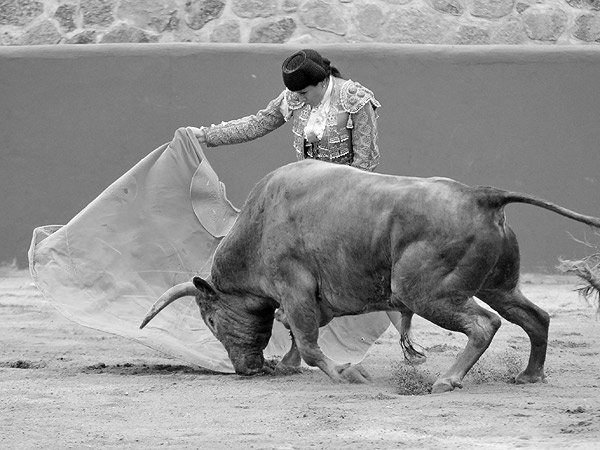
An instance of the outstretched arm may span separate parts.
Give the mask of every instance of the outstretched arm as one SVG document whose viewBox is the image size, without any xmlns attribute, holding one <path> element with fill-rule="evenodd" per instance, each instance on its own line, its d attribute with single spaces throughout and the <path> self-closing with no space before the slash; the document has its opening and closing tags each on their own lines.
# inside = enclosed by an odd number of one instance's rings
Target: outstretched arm
<svg viewBox="0 0 600 450">
<path fill-rule="evenodd" d="M 270 102 L 266 108 L 252 115 L 208 127 L 202 127 L 194 130 L 196 136 L 201 143 L 211 147 L 235 144 L 246 142 L 259 138 L 278 128 L 285 123 L 285 118 L 281 110 L 281 103 L 284 97 L 284 91 L 278 97 Z"/>
</svg>

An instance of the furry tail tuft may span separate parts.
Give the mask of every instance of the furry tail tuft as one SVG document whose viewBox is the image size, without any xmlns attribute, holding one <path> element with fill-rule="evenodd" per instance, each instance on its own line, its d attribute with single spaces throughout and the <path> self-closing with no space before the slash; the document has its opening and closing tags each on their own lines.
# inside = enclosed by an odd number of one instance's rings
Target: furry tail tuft
<svg viewBox="0 0 600 450">
<path fill-rule="evenodd" d="M 576 275 L 585 282 L 585 285 L 577 289 L 580 295 L 587 300 L 591 300 L 596 302 L 597 309 L 597 313 L 600 317 L 600 252 L 577 261 L 560 260 L 559 270 L 565 273 L 570 273 Z"/>
</svg>

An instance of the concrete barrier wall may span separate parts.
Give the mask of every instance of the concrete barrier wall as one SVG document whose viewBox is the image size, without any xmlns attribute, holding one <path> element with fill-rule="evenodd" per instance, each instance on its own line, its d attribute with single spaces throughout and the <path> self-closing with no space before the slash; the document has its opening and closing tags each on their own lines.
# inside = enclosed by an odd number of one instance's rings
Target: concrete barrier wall
<svg viewBox="0 0 600 450">
<path fill-rule="evenodd" d="M 280 64 L 296 48 L 278 45 L 217 45 L 187 44 L 121 45 L 0 47 L 0 262 L 16 262 L 24 267 L 32 229 L 40 225 L 65 223 L 105 188 L 153 149 L 170 140 L 177 127 L 213 123 L 257 112 L 281 91 Z M 370 87 L 384 106 L 379 110 L 382 159 L 378 172 L 403 175 L 451 177 L 469 184 L 487 184 L 538 195 L 583 213 L 600 216 L 600 89 L 600 47 L 484 47 L 339 45 L 318 47 L 345 75 Z M 589 228 L 532 206 L 510 205 L 506 216 L 520 238 L 524 271 L 554 271 L 559 256 L 579 259 L 587 249 L 567 234 L 598 241 Z M 206 154 L 223 181 L 233 203 L 240 207 L 253 184 L 269 171 L 293 160 L 290 124 L 260 140 L 241 145 L 209 149 Z"/>
</svg>

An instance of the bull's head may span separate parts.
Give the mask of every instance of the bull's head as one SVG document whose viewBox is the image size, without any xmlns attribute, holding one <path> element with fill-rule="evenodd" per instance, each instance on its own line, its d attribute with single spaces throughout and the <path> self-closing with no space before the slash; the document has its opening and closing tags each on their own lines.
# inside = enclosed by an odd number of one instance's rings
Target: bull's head
<svg viewBox="0 0 600 450">
<path fill-rule="evenodd" d="M 204 322 L 214 335 L 223 345 L 227 351 L 236 373 L 250 375 L 261 370 L 264 363 L 263 351 L 270 339 L 274 317 L 275 304 L 271 301 L 250 296 L 226 294 L 217 291 L 206 281 L 199 277 L 194 277 L 192 282 L 183 283 L 168 290 L 157 300 L 145 317 L 140 327 L 142 328 L 163 309 L 171 303 L 179 298 L 187 296 L 194 296 L 199 307 Z"/>
</svg>

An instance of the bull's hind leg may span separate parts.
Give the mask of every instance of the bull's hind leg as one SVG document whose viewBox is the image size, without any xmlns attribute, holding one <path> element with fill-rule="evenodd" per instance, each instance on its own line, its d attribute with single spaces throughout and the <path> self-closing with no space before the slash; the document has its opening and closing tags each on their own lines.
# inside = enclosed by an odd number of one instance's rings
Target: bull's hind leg
<svg viewBox="0 0 600 450">
<path fill-rule="evenodd" d="M 432 393 L 441 393 L 450 391 L 457 387 L 462 388 L 462 381 L 464 377 L 488 347 L 501 324 L 500 318 L 493 313 L 481 307 L 472 298 L 458 297 L 444 297 L 430 300 L 421 300 L 415 303 L 413 311 L 437 325 L 449 330 L 464 333 L 469 339 L 463 352 L 459 355 L 454 363 L 434 384 L 432 388 Z"/>
<path fill-rule="evenodd" d="M 472 297 L 478 285 L 490 268 L 486 255 L 495 247 L 486 240 L 478 241 L 473 239 L 449 243 L 440 248 L 440 243 L 419 242 L 404 250 L 399 260 L 395 263 L 392 279 L 392 303 L 400 301 L 415 313 L 437 325 L 446 329 L 463 333 L 468 337 L 466 347 L 453 364 L 433 385 L 432 393 L 440 393 L 450 391 L 457 387 L 462 387 L 462 380 L 488 347 L 501 324 L 500 318 L 492 312 L 480 306 Z"/>
<path fill-rule="evenodd" d="M 518 288 L 515 287 L 509 290 L 494 289 L 482 290 L 476 296 L 491 307 L 507 320 L 521 327 L 528 334 L 531 344 L 531 350 L 528 364 L 524 371 L 519 374 L 514 381 L 518 384 L 533 383 L 545 380 L 544 369 L 548 338 L 548 332 L 550 319 L 548 314 L 525 297 Z"/>
</svg>

